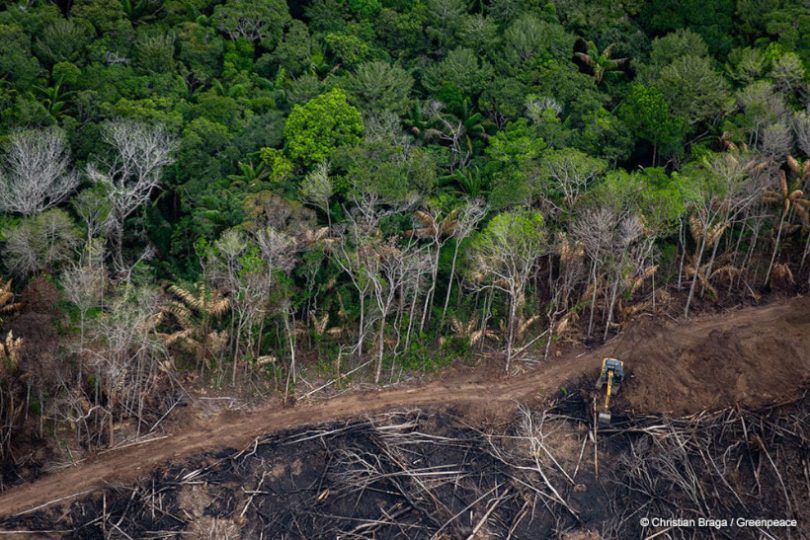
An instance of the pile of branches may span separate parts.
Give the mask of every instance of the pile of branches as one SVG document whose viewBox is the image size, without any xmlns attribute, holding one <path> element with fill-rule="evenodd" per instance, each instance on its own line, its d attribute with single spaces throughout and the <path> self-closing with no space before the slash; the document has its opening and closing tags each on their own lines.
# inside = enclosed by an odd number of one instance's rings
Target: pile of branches
<svg viewBox="0 0 810 540">
<path fill-rule="evenodd" d="M 555 458 L 550 453 L 542 458 L 523 450 L 542 446 L 533 433 L 523 429 L 532 422 L 518 424 L 514 435 L 496 436 L 458 425 L 447 417 L 410 412 L 390 414 L 336 428 L 314 430 L 299 434 L 280 444 L 298 446 L 315 440 L 322 449 L 322 468 L 306 487 L 307 495 L 294 504 L 283 504 L 282 498 L 290 495 L 264 491 L 247 503 L 245 515 L 257 518 L 248 520 L 247 536 L 284 537 L 367 538 L 371 537 L 444 538 L 470 538 L 479 534 L 509 538 L 556 536 L 578 524 L 578 516 L 565 498 L 573 486 L 561 466 L 548 464 Z M 521 412 L 531 418 L 531 413 L 526 410 Z"/>
<path fill-rule="evenodd" d="M 758 527 L 704 528 L 669 526 L 641 530 L 639 520 L 643 517 L 692 520 L 703 518 L 731 521 L 735 518 L 793 520 L 806 524 L 810 518 L 810 394 L 806 391 L 801 398 L 789 404 L 752 411 L 736 408 L 675 419 L 652 416 L 639 418 L 603 433 L 608 437 L 607 445 L 624 449 L 615 455 L 615 464 L 609 468 L 616 495 L 612 497 L 614 518 L 604 526 L 603 533 L 606 537 L 642 537 L 658 533 L 670 538 L 780 538 L 801 537 L 800 528 L 767 529 Z"/>
<path fill-rule="evenodd" d="M 796 519 L 800 525 L 810 518 L 810 395 L 789 404 L 751 411 L 736 408 L 675 419 L 661 416 L 618 418 L 609 429 L 595 429 L 587 397 L 577 391 L 548 409 L 536 411 L 520 406 L 508 429 L 481 431 L 444 412 L 398 412 L 259 439 L 240 452 L 227 451 L 198 458 L 191 467 L 175 467 L 155 472 L 151 479 L 133 488 L 109 488 L 105 492 L 73 502 L 68 509 L 51 508 L 5 522 L 0 528 L 57 532 L 68 538 L 164 538 L 181 534 L 201 538 L 528 538 L 801 538 L 801 529 L 745 528 L 641 527 L 641 517 L 668 519 L 728 518 Z"/>
<path fill-rule="evenodd" d="M 459 424 L 457 420 L 443 413 L 402 412 L 261 439 L 241 452 L 208 456 L 196 462 L 209 464 L 195 469 L 176 468 L 155 472 L 152 479 L 134 488 L 108 489 L 102 494 L 73 502 L 69 510 L 43 511 L 7 522 L 4 526 L 19 529 L 56 531 L 55 522 L 67 526 L 57 531 L 68 538 L 118 537 L 159 538 L 191 533 L 194 537 L 291 538 L 464 538 L 497 536 L 504 538 L 558 537 L 581 522 L 567 498 L 573 491 L 572 469 L 567 472 L 538 435 L 537 418 L 524 409 L 511 434 L 488 434 Z"/>
</svg>

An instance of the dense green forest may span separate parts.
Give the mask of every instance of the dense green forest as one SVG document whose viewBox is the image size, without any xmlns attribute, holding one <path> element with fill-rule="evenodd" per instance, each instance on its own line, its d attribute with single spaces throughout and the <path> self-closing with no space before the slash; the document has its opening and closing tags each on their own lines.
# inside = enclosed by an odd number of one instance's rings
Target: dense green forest
<svg viewBox="0 0 810 540">
<path fill-rule="evenodd" d="M 292 395 L 316 381 L 346 374 L 384 383 L 487 351 L 499 355 L 506 372 L 526 350 L 542 359 L 555 339 L 602 340 L 615 333 L 629 316 L 666 310 L 683 314 L 724 299 L 806 288 L 810 266 L 810 201 L 804 194 L 810 175 L 810 5 L 792 0 L 313 0 L 30 0 L 0 2 L 0 441 L 6 459 L 14 436 L 68 432 L 83 447 L 111 444 L 125 421 L 145 432 L 171 408 L 178 387 L 193 374 L 205 383 Z"/>
</svg>

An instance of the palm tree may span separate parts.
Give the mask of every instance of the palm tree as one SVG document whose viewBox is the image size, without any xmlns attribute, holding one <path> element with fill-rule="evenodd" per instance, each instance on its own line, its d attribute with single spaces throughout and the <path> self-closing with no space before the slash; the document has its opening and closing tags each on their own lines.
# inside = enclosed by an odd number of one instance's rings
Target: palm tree
<svg viewBox="0 0 810 540">
<path fill-rule="evenodd" d="M 473 318 L 465 322 L 461 321 L 455 317 L 450 317 L 450 324 L 456 337 L 460 339 L 468 339 L 471 346 L 482 344 L 485 340 L 500 341 L 500 334 L 484 326 L 479 328 L 480 320 Z"/>
<path fill-rule="evenodd" d="M 167 289 L 180 300 L 171 300 L 163 307 L 163 313 L 168 314 L 176 321 L 179 329 L 169 334 L 160 334 L 166 346 L 177 345 L 200 361 L 201 371 L 211 355 L 215 355 L 223 350 L 227 340 L 227 331 L 219 332 L 213 328 L 213 321 L 225 314 L 230 306 L 230 300 L 224 297 L 221 292 L 215 289 L 210 289 L 204 285 L 196 285 L 190 288 L 172 285 Z"/>
<path fill-rule="evenodd" d="M 459 119 L 461 119 L 467 135 L 472 138 L 477 137 L 487 139 L 488 137 L 484 124 L 485 119 L 483 115 L 475 110 L 470 97 L 464 97 L 463 101 L 456 112 Z"/>
<path fill-rule="evenodd" d="M 456 170 L 451 174 L 439 178 L 440 185 L 445 186 L 454 184 L 457 189 L 463 193 L 474 199 L 480 198 L 489 187 L 487 178 L 478 165 L 470 165 Z"/>
<path fill-rule="evenodd" d="M 594 78 L 597 84 L 601 83 L 609 73 L 619 71 L 620 66 L 627 62 L 628 58 L 613 58 L 612 54 L 615 43 L 608 45 L 605 49 L 600 52 L 594 42 L 590 41 L 585 42 L 581 37 L 579 42 L 584 42 L 587 48 L 587 52 L 574 52 L 575 57 L 592 70 Z"/>
<path fill-rule="evenodd" d="M 134 24 L 138 22 L 144 22 L 153 19 L 158 12 L 162 9 L 163 0 L 120 0 L 121 7 L 128 19 Z"/>
<path fill-rule="evenodd" d="M 9 332 L 4 341 L 0 341 L 0 379 L 4 379 L 15 372 L 18 368 L 20 363 L 20 353 L 22 349 L 22 338 L 13 338 L 13 332 Z"/>
<path fill-rule="evenodd" d="M 421 225 L 405 232 L 406 236 L 430 240 L 432 257 L 431 272 L 431 284 L 426 296 L 419 330 L 423 330 L 434 302 L 438 275 L 441 250 L 447 240 L 454 235 L 458 222 L 461 209 L 456 207 L 440 219 L 435 215 L 422 211 L 415 211 L 414 216 L 414 221 Z"/>
<path fill-rule="evenodd" d="M 693 215 L 689 217 L 689 230 L 692 238 L 695 243 L 695 252 L 688 257 L 688 263 L 684 270 L 686 275 L 693 278 L 693 283 L 701 285 L 701 297 L 707 290 L 716 298 L 717 291 L 710 283 L 712 279 L 723 274 L 728 275 L 740 271 L 729 264 L 713 270 L 714 262 L 714 254 L 708 262 L 704 262 L 703 255 L 705 251 L 716 247 L 720 239 L 731 224 L 726 221 L 721 221 L 712 225 L 703 222 L 697 216 Z"/>
<path fill-rule="evenodd" d="M 17 399 L 20 392 L 20 379 L 17 375 L 20 365 L 20 356 L 22 349 L 22 339 L 13 337 L 13 333 L 9 331 L 4 340 L 0 338 L 0 457 L 3 457 L 10 443 L 14 426 L 20 412 L 24 410 L 25 400 Z M 11 279 L 4 282 L 0 279 L 0 323 L 3 323 L 3 316 L 16 312 L 23 306 L 18 303 L 13 303 L 13 294 L 11 290 Z"/>
<path fill-rule="evenodd" d="M 424 140 L 425 132 L 430 128 L 430 121 L 425 116 L 423 112 L 421 103 L 417 101 L 413 106 L 410 113 L 410 116 L 404 120 L 405 125 L 409 127 L 410 131 L 415 138 L 419 140 Z"/>
<path fill-rule="evenodd" d="M 730 264 L 724 264 L 712 269 L 710 262 L 702 263 L 698 266 L 697 261 L 697 255 L 689 255 L 687 265 L 683 268 L 686 275 L 696 280 L 700 284 L 703 291 L 708 291 L 712 297 L 717 298 L 718 292 L 711 282 L 717 278 L 724 276 L 729 281 L 740 273 L 740 269 Z"/>
<path fill-rule="evenodd" d="M 20 353 L 22 349 L 22 340 L 14 337 L 10 331 L 4 341 L 0 341 L 0 457 L 4 457 L 11 442 L 15 424 L 26 404 L 26 400 L 18 397 L 22 395 L 22 390 L 18 373 L 20 365 Z"/>
<path fill-rule="evenodd" d="M 437 101 L 432 102 L 429 117 L 430 121 L 426 129 L 422 131 L 416 128 L 414 134 L 420 135 L 429 140 L 433 140 L 448 145 L 451 149 L 453 157 L 449 167 L 452 174 L 456 169 L 466 167 L 474 153 L 474 144 L 476 140 L 481 139 L 486 140 L 487 136 L 483 115 L 475 111 L 469 98 L 465 98 L 459 107 L 453 112 L 448 111 L 444 103 Z M 414 120 L 420 119 L 415 116 Z"/>
<path fill-rule="evenodd" d="M 260 183 L 269 176 L 269 171 L 264 162 L 260 162 L 255 166 L 250 160 L 246 163 L 239 161 L 237 165 L 240 171 L 238 174 L 234 174 L 228 175 L 228 179 L 232 182 L 232 188 L 255 188 L 259 187 Z"/>
<path fill-rule="evenodd" d="M 801 188 L 804 181 L 810 178 L 810 159 L 801 166 L 795 158 L 787 156 L 787 166 L 793 177 L 789 181 L 785 170 L 779 169 L 779 185 L 778 189 L 769 188 L 764 191 L 762 197 L 763 202 L 773 204 L 779 204 L 782 208 L 773 251 L 765 279 L 765 284 L 769 282 L 786 223 L 792 214 L 797 215 L 806 229 L 810 224 L 808 213 L 810 209 L 810 200 L 805 197 Z M 791 231 L 798 229 L 799 225 L 790 226 Z"/>
<path fill-rule="evenodd" d="M 50 116 L 55 120 L 59 120 L 64 114 L 64 109 L 68 102 L 67 100 L 77 93 L 74 91 L 63 91 L 62 86 L 63 82 L 61 78 L 56 80 L 53 86 L 47 87 L 34 85 L 34 89 L 40 94 L 40 101 Z"/>
<path fill-rule="evenodd" d="M 435 216 L 423 211 L 417 211 L 413 214 L 415 219 L 421 226 L 404 232 L 407 236 L 421 238 L 426 238 L 431 239 L 437 237 L 448 237 L 452 235 L 458 220 L 460 208 L 455 208 L 440 220 Z"/>
</svg>

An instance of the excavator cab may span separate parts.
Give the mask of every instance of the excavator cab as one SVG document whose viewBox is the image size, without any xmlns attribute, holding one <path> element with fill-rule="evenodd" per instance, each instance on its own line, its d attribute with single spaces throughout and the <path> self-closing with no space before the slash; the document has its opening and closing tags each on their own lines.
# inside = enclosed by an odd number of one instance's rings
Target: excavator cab
<svg viewBox="0 0 810 540">
<path fill-rule="evenodd" d="M 598 414 L 598 421 L 600 425 L 605 426 L 610 424 L 611 420 L 611 414 L 609 409 L 611 396 L 618 391 L 624 378 L 623 367 L 623 362 L 614 358 L 604 358 L 600 374 L 595 387 L 600 390 L 606 386 L 604 403 L 602 408 Z"/>
</svg>

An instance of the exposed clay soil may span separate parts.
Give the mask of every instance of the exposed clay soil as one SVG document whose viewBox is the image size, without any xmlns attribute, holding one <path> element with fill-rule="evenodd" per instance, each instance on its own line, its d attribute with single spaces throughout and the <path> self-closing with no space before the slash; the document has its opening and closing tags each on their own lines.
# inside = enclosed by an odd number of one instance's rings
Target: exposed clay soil
<svg viewBox="0 0 810 540">
<path fill-rule="evenodd" d="M 698 321 L 659 323 L 648 319 L 631 326 L 617 338 L 596 351 L 596 357 L 612 355 L 624 360 L 631 377 L 623 392 L 624 398 L 633 410 L 643 413 L 668 413 L 683 415 L 738 404 L 756 407 L 767 403 L 789 401 L 794 397 L 796 388 L 810 377 L 810 298 L 797 298 L 789 301 L 760 308 L 747 308 Z"/>
<path fill-rule="evenodd" d="M 530 402 L 556 395 L 561 387 L 596 377 L 602 356 L 614 356 L 623 359 L 629 374 L 618 404 L 636 412 L 686 414 L 738 404 L 750 407 L 795 399 L 810 374 L 810 298 L 797 298 L 762 307 L 750 308 L 686 322 L 654 323 L 640 321 L 605 345 L 590 352 L 556 358 L 521 376 L 489 380 L 471 377 L 451 383 L 439 381 L 422 386 L 344 395 L 327 401 L 301 402 L 292 407 L 266 406 L 248 413 L 220 415 L 186 427 L 160 439 L 110 451 L 76 466 L 11 489 L 0 495 L 0 517 L 7 517 L 82 494 L 93 492 L 106 485 L 127 483 L 149 476 L 156 467 L 169 463 L 180 463 L 194 455 L 226 448 L 242 448 L 265 434 L 398 409 L 456 406 L 484 416 L 510 413 L 517 401 Z"/>
</svg>

